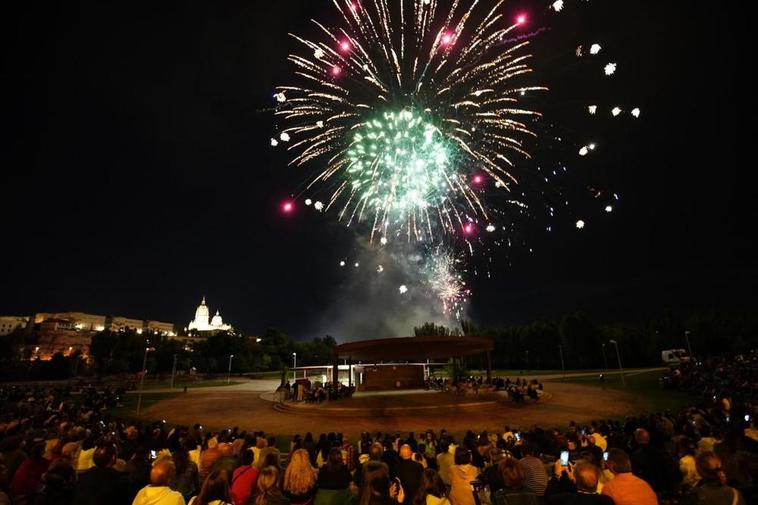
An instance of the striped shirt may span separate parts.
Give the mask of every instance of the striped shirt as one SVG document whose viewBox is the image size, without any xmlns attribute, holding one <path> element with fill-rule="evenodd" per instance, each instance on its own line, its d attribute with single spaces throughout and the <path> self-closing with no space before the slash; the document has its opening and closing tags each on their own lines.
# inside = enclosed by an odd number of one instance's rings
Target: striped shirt
<svg viewBox="0 0 758 505">
<path fill-rule="evenodd" d="M 520 460 L 520 465 L 521 465 L 525 475 L 525 485 L 530 489 L 538 496 L 544 496 L 544 494 L 548 484 L 548 475 L 545 466 L 540 459 L 530 455 L 528 455 Z"/>
</svg>

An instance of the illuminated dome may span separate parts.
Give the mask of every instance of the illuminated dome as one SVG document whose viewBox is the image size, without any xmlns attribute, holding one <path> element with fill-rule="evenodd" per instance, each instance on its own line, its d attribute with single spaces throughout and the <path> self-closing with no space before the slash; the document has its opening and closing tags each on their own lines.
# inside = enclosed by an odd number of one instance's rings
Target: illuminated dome
<svg viewBox="0 0 758 505">
<path fill-rule="evenodd" d="M 190 330 L 196 330 L 202 332 L 209 332 L 224 331 L 232 329 L 231 325 L 224 324 L 219 311 L 217 310 L 215 315 L 211 320 L 210 315 L 210 311 L 206 303 L 205 297 L 202 298 L 201 304 L 197 307 L 194 320 L 189 323 L 188 328 Z"/>
<path fill-rule="evenodd" d="M 195 314 L 195 320 L 198 321 L 204 319 L 207 321 L 209 317 L 209 310 L 206 304 L 205 297 L 202 298 L 201 304 L 197 308 Z"/>
</svg>

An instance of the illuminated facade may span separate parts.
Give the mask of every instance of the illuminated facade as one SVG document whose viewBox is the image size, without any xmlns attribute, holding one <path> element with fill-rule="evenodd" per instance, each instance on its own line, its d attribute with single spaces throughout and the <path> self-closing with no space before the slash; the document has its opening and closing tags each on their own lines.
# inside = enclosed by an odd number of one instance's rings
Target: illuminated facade
<svg viewBox="0 0 758 505">
<path fill-rule="evenodd" d="M 194 319 L 189 324 L 187 328 L 189 330 L 195 330 L 201 332 L 214 332 L 231 330 L 233 326 L 224 323 L 219 311 L 217 310 L 215 315 L 210 319 L 210 311 L 206 303 L 205 297 L 202 298 L 201 304 L 197 307 Z"/>
<path fill-rule="evenodd" d="M 7 335 L 19 328 L 25 328 L 29 320 L 29 317 L 23 316 L 0 316 L 0 336 Z"/>
</svg>

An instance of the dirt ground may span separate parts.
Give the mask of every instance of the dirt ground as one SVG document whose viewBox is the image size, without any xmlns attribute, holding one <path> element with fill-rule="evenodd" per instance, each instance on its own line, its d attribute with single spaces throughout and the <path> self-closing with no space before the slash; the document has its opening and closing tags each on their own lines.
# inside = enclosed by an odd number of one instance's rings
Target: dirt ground
<svg viewBox="0 0 758 505">
<path fill-rule="evenodd" d="M 189 425 L 200 423 L 212 429 L 238 426 L 242 429 L 264 431 L 285 437 L 310 431 L 316 434 L 330 431 L 341 432 L 352 438 L 364 431 L 421 431 L 431 428 L 437 431 L 444 428 L 453 433 L 462 433 L 468 430 L 500 430 L 506 425 L 523 429 L 535 424 L 545 427 L 564 426 L 573 419 L 578 422 L 601 418 L 617 418 L 627 413 L 644 409 L 646 405 L 644 397 L 616 390 L 601 390 L 588 386 L 550 382 L 547 387 L 548 397 L 543 401 L 518 406 L 492 398 L 452 397 L 446 393 L 418 393 L 401 396 L 395 395 L 359 396 L 322 406 L 310 405 L 301 409 L 282 412 L 275 410 L 272 402 L 261 397 L 268 389 L 264 385 L 190 391 L 158 402 L 145 411 L 146 417 Z"/>
</svg>

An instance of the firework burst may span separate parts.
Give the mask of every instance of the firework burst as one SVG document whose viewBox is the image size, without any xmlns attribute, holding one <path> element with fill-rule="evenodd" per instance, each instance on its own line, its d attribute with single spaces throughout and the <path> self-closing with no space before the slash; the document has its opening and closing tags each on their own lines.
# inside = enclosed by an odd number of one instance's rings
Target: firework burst
<svg viewBox="0 0 758 505">
<path fill-rule="evenodd" d="M 491 210 L 479 184 L 472 184 L 472 176 L 486 177 L 497 190 L 510 191 L 519 180 L 517 160 L 529 157 L 528 138 L 535 136 L 528 124 L 540 115 L 519 103 L 525 92 L 547 89 L 530 82 L 528 40 L 508 43 L 509 33 L 525 21 L 504 19 L 503 0 L 477 0 L 469 3 L 458 0 L 332 0 L 341 17 L 339 26 L 329 28 L 314 20 L 322 36 L 316 41 L 292 35 L 302 46 L 304 53 L 290 55 L 300 85 L 277 87 L 277 117 L 285 124 L 278 137 L 292 154 L 291 164 L 317 166 L 305 192 L 327 191 L 325 210 L 334 209 L 345 224 L 364 223 L 371 239 L 404 236 L 408 241 L 433 242 L 443 237 L 466 236 L 473 220 L 489 220 Z"/>
<path fill-rule="evenodd" d="M 430 290 L 439 300 L 442 307 L 443 313 L 454 316 L 460 320 L 464 307 L 471 293 L 460 267 L 463 262 L 453 253 L 438 247 L 433 253 L 429 255 L 424 269 L 425 277 L 428 281 Z"/>
</svg>

